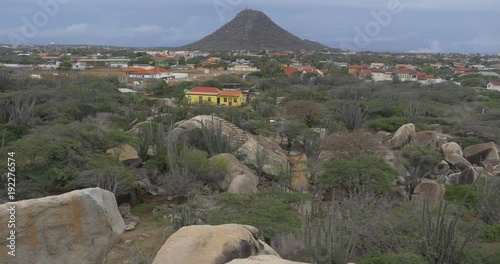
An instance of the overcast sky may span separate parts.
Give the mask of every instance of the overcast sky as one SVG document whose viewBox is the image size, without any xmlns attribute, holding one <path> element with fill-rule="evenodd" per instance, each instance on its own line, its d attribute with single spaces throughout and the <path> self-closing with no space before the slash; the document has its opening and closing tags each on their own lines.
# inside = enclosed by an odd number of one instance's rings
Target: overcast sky
<svg viewBox="0 0 500 264">
<path fill-rule="evenodd" d="M 310 0 L 306 1 L 274 0 L 191 0 L 184 1 L 158 0 L 3 0 L 0 19 L 0 43 L 11 44 L 21 43 L 36 44 L 95 44 L 138 47 L 167 46 L 178 46 L 195 41 L 214 31 L 235 17 L 238 12 L 247 8 L 263 11 L 280 26 L 299 37 L 320 42 L 328 46 L 337 48 L 378 51 L 448 52 L 471 53 L 500 53 L 500 0 Z M 386 14 L 377 19 L 373 14 Z"/>
</svg>

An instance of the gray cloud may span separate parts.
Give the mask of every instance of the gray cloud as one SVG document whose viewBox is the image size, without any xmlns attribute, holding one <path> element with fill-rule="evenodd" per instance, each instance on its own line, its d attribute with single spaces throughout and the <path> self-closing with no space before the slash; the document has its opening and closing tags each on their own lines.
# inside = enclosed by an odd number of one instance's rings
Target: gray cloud
<svg viewBox="0 0 500 264">
<path fill-rule="evenodd" d="M 370 13 L 387 10 L 388 3 L 395 0 L 311 0 L 307 1 L 261 0 L 192 0 L 188 2 L 147 0 L 136 1 L 124 0 L 119 2 L 108 0 L 64 0 L 67 4 L 60 4 L 59 9 L 29 42 L 35 44 L 46 44 L 52 42 L 74 44 L 82 43 L 127 46 L 178 46 L 194 41 L 212 32 L 234 17 L 238 12 L 246 8 L 262 10 L 272 18 L 276 23 L 297 36 L 318 41 L 333 47 L 339 47 L 342 42 L 352 43 L 356 35 L 355 27 L 362 29 L 375 18 Z M 497 19 L 500 12 L 500 1 L 494 0 L 472 1 L 468 0 L 399 0 L 403 7 L 402 14 L 392 15 L 390 23 L 382 28 L 365 49 L 379 51 L 427 51 L 480 52 L 497 53 L 500 48 L 500 36 Z M 23 25 L 23 16 L 29 20 L 38 12 L 46 12 L 35 0 L 4 0 L 0 22 L 0 43 L 8 43 L 8 32 L 20 32 Z M 39 0 L 43 3 L 62 0 Z"/>
</svg>

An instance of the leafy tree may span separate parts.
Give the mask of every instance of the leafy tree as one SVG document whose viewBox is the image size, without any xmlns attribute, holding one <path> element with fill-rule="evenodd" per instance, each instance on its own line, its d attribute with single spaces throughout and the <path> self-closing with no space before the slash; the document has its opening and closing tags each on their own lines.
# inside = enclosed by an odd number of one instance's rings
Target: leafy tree
<svg viewBox="0 0 500 264">
<path fill-rule="evenodd" d="M 318 182 L 322 184 L 335 185 L 342 185 L 350 194 L 367 193 L 373 192 L 379 194 L 384 194 L 390 192 L 394 178 L 398 175 L 398 171 L 393 168 L 380 158 L 372 156 L 359 156 L 351 160 L 335 160 L 324 163 L 324 172 L 320 177 Z"/>
</svg>

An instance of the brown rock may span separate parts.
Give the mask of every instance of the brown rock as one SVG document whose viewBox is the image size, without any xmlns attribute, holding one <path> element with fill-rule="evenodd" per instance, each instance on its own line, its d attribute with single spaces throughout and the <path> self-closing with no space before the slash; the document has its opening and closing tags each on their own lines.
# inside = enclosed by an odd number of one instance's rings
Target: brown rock
<svg viewBox="0 0 500 264">
<path fill-rule="evenodd" d="M 456 154 L 451 154 L 444 160 L 449 163 L 452 170 L 456 172 L 460 172 L 473 165 L 467 160 L 461 156 L 460 156 Z"/>
<path fill-rule="evenodd" d="M 450 170 L 450 165 L 444 160 L 443 160 L 435 166 L 432 170 L 432 175 L 436 176 L 439 175 L 446 175 L 450 173 L 451 169 Z"/>
<path fill-rule="evenodd" d="M 401 148 L 407 144 L 411 142 L 412 139 L 415 134 L 415 128 L 414 124 L 410 123 L 402 126 L 397 130 L 392 138 L 389 142 L 391 150 L 392 149 L 394 149 Z"/>
<path fill-rule="evenodd" d="M 461 172 L 458 178 L 458 184 L 461 185 L 466 185 L 473 184 L 478 177 L 478 173 L 472 166 Z"/>
<path fill-rule="evenodd" d="M 488 159 L 490 160 L 485 160 L 481 162 L 481 166 L 486 170 L 490 172 L 497 170 L 497 167 L 500 167 L 500 159 L 498 160 L 492 159 Z"/>
<path fill-rule="evenodd" d="M 181 228 L 168 239 L 162 247 L 154 259 L 153 264 L 197 264 L 201 263 L 208 264 L 219 264 L 226 263 L 235 259 L 246 258 L 259 254 L 264 249 L 264 245 L 246 228 L 237 224 L 227 224 L 218 226 L 200 225 L 190 226 Z"/>
<path fill-rule="evenodd" d="M 125 230 L 125 226 L 117 206 L 115 198 L 111 192 L 98 188 L 90 188 L 71 192 L 60 195 L 28 200 L 18 201 L 15 208 L 16 218 L 16 257 L 8 257 L 7 253 L 8 249 L 4 243 L 0 248 L 1 263 L 68 263 L 89 264 L 102 263 L 107 254 L 117 243 L 120 236 Z M 13 205 L 3 203 L 0 207 L 0 236 L 4 239 L 9 237 L 7 225 L 10 218 L 8 208 Z"/>
<path fill-rule="evenodd" d="M 421 147 L 430 147 L 434 149 L 437 149 L 438 145 L 438 133 L 434 131 L 421 131 L 423 132 L 418 132 L 414 134 L 411 138 L 411 145 Z"/>
<path fill-rule="evenodd" d="M 441 146 L 441 151 L 442 151 L 445 158 L 452 154 L 455 154 L 460 156 L 463 157 L 463 152 L 461 148 L 457 143 L 453 142 L 448 142 L 450 143 L 446 143 Z"/>
<path fill-rule="evenodd" d="M 249 135 L 247 141 L 238 149 L 238 153 L 244 157 L 242 162 L 249 167 L 256 171 L 258 167 L 257 160 L 257 154 L 259 149 L 264 156 L 264 165 L 262 169 L 264 176 L 270 179 L 278 179 L 281 174 L 283 170 L 289 162 L 285 151 L 281 149 L 281 147 L 272 141 L 266 138 L 261 136 L 257 136 Z"/>
<path fill-rule="evenodd" d="M 435 205 L 439 204 L 443 199 L 445 190 L 443 185 L 433 181 L 423 181 L 416 187 L 413 194 L 412 195 L 412 200 L 417 201 L 423 201 L 428 200 L 430 204 Z"/>
<path fill-rule="evenodd" d="M 473 145 L 468 147 L 463 150 L 464 157 L 469 161 L 474 164 L 478 165 L 482 162 L 480 161 L 489 160 L 496 160 L 500 159 L 500 157 L 498 153 L 498 150 L 493 142 L 489 142 L 491 143 L 486 143 Z"/>
<path fill-rule="evenodd" d="M 301 262 L 296 262 L 283 259 L 280 258 L 275 256 L 269 255 L 261 255 L 257 256 L 253 256 L 245 259 L 236 259 L 229 262 L 226 264 L 305 264 L 307 263 Z"/>
<path fill-rule="evenodd" d="M 110 149 L 109 148 L 106 152 L 107 155 L 112 155 L 118 157 L 119 161 L 135 160 L 139 159 L 138 153 L 136 149 L 131 146 L 127 144 L 114 148 Z"/>
<path fill-rule="evenodd" d="M 210 158 L 209 161 L 212 162 L 217 159 L 222 159 L 228 163 L 228 170 L 223 176 L 219 182 L 215 183 L 215 188 L 221 191 L 228 191 L 228 190 L 232 184 L 231 192 L 236 192 L 253 193 L 257 192 L 257 187 L 259 180 L 255 173 L 240 161 L 233 155 L 228 153 L 223 153 Z"/>
</svg>

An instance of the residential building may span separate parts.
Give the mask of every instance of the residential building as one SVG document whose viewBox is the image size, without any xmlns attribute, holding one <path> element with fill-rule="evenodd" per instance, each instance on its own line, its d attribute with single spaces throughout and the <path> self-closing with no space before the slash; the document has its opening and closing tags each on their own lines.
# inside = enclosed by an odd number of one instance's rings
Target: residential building
<svg viewBox="0 0 500 264">
<path fill-rule="evenodd" d="M 255 72 L 259 71 L 259 69 L 255 67 L 250 67 L 250 65 L 244 64 L 237 64 L 232 67 L 228 67 L 229 72 L 230 71 L 234 71 L 241 72 L 239 71 L 250 72 Z"/>
<path fill-rule="evenodd" d="M 134 78 L 156 79 L 163 79 L 167 80 L 174 79 L 175 77 L 171 70 L 162 68 L 153 67 L 149 66 L 150 67 L 134 67 L 122 69 L 121 71 L 126 73 L 129 77 Z"/>
<path fill-rule="evenodd" d="M 472 65 L 471 68 L 473 68 L 477 70 L 485 70 L 487 69 L 485 65 Z"/>
<path fill-rule="evenodd" d="M 186 97 L 189 104 L 209 104 L 236 107 L 246 103 L 246 97 L 241 90 L 221 90 L 215 87 L 196 87 L 186 92 Z"/>
<path fill-rule="evenodd" d="M 376 69 L 381 69 L 385 67 L 385 64 L 383 63 L 377 63 L 373 62 L 375 63 L 371 63 L 369 68 Z"/>
<path fill-rule="evenodd" d="M 218 88 L 214 87 L 203 87 L 199 86 L 192 89 L 191 90 L 186 92 L 186 97 L 188 101 L 188 104 L 211 104 L 216 105 L 220 104 L 220 98 L 218 98 L 219 93 L 221 92 Z"/>
<path fill-rule="evenodd" d="M 369 66 L 365 64 L 361 65 L 350 65 L 349 68 L 349 74 L 355 76 L 359 76 L 359 74 L 363 69 L 367 69 Z"/>
<path fill-rule="evenodd" d="M 349 63 L 345 62 L 334 62 L 334 66 L 335 65 L 342 68 L 345 67 L 345 68 L 349 67 Z"/>
<path fill-rule="evenodd" d="M 490 81 L 487 85 L 487 89 L 489 90 L 493 90 L 500 91 L 500 80 L 495 80 L 497 81 Z"/>
<path fill-rule="evenodd" d="M 395 79 L 396 78 L 403 82 L 406 81 L 418 81 L 419 77 L 419 73 L 416 71 L 408 69 L 390 69 L 386 70 L 373 70 L 371 74 L 372 76 L 372 80 L 377 81 L 391 81 Z"/>
<path fill-rule="evenodd" d="M 217 99 L 219 104 L 229 106 L 239 106 L 245 103 L 246 102 L 246 98 L 241 90 L 222 90 L 219 94 Z"/>
<path fill-rule="evenodd" d="M 175 70 L 193 70 L 194 68 L 194 66 L 190 65 L 182 65 L 178 64 L 180 65 L 174 65 L 170 66 L 170 69 Z"/>
<path fill-rule="evenodd" d="M 455 68 L 454 74 L 457 75 L 467 74 L 470 73 L 471 69 L 469 68 Z"/>
</svg>

